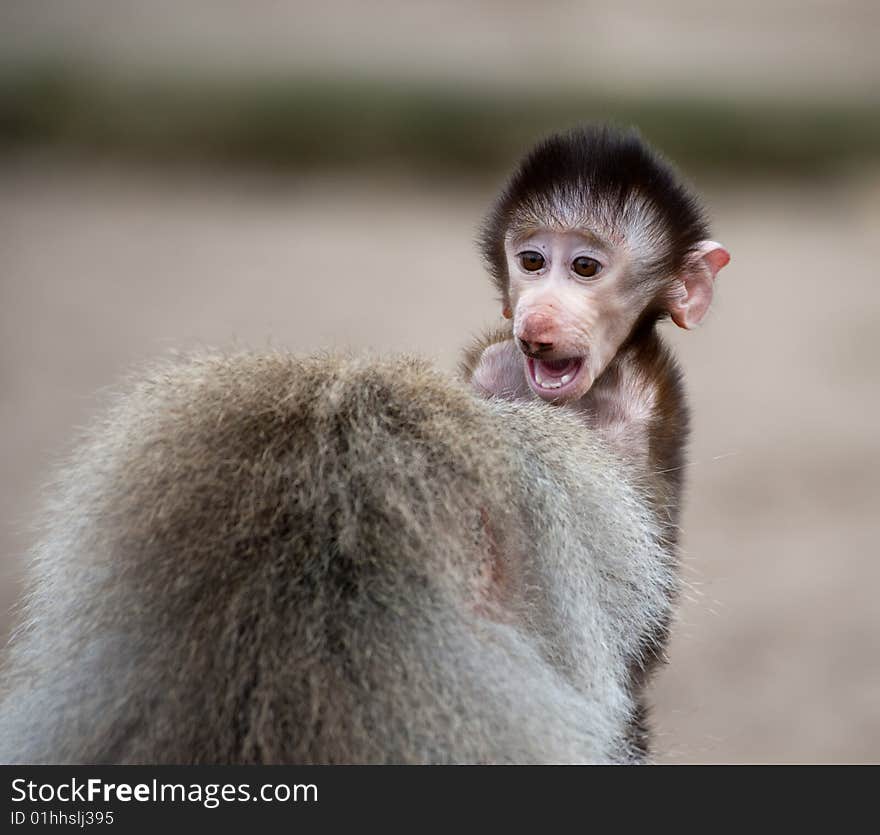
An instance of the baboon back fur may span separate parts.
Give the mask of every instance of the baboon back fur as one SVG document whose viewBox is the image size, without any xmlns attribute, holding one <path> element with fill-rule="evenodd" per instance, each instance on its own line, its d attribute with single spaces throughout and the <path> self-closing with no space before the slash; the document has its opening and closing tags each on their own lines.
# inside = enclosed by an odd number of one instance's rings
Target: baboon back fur
<svg viewBox="0 0 880 835">
<path fill-rule="evenodd" d="M 46 511 L 40 543 L 32 552 L 30 591 L 5 661 L 0 706 L 0 762 L 102 763 L 619 762 L 634 758 L 625 737 L 634 709 L 630 672 L 647 653 L 654 626 L 668 618 L 671 560 L 635 474 L 569 411 L 543 404 L 484 400 L 419 360 L 243 353 L 198 355 L 155 366 L 119 394 L 67 463 Z"/>
</svg>

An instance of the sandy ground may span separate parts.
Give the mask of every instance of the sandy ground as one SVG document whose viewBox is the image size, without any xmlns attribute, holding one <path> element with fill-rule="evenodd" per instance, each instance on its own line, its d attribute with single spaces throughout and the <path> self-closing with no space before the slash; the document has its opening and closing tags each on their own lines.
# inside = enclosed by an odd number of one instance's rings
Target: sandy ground
<svg viewBox="0 0 880 835">
<path fill-rule="evenodd" d="M 795 186 L 703 185 L 719 236 L 735 258 L 720 279 L 720 297 L 708 324 L 696 333 L 672 334 L 688 374 L 695 421 L 684 543 L 688 590 L 671 649 L 671 660 L 656 689 L 660 757 L 666 762 L 880 761 L 880 616 L 877 605 L 880 460 L 877 328 L 880 323 L 880 282 L 876 265 L 876 238 L 880 215 L 880 178 L 874 173 L 832 183 Z M 174 348 L 238 341 L 257 348 L 270 343 L 301 351 L 330 346 L 418 351 L 450 369 L 467 336 L 495 317 L 496 308 L 470 241 L 492 190 L 433 183 L 283 181 L 237 176 L 213 180 L 98 168 L 54 167 L 32 163 L 0 165 L 0 607 L 4 612 L 17 596 L 28 527 L 53 464 L 100 403 L 99 393 L 133 364 Z"/>
</svg>

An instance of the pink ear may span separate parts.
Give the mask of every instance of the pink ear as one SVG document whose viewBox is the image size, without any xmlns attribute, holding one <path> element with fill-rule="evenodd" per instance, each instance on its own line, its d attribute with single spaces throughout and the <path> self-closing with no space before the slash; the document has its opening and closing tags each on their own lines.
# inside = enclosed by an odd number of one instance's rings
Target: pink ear
<svg viewBox="0 0 880 835">
<path fill-rule="evenodd" d="M 703 241 L 699 245 L 689 263 L 676 281 L 674 294 L 669 305 L 669 311 L 674 322 L 679 326 L 686 329 L 693 328 L 702 321 L 712 301 L 714 280 L 716 275 L 730 260 L 729 252 L 719 243 L 712 241 Z"/>
</svg>

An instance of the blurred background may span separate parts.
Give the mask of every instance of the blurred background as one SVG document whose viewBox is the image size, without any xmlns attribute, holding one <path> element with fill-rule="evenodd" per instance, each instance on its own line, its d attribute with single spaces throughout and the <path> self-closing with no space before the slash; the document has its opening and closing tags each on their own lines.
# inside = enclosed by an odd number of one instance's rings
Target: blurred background
<svg viewBox="0 0 880 835">
<path fill-rule="evenodd" d="M 664 762 L 880 762 L 880 474 L 880 349 L 880 271 L 876 268 L 880 209 L 880 6 L 873 0 L 741 0 L 737 3 L 479 0 L 438 3 L 338 0 L 319 3 L 211 0 L 0 0 L 0 638 L 9 632 L 8 610 L 18 595 L 31 522 L 55 463 L 102 402 L 101 392 L 139 362 L 174 349 L 206 345 L 276 346 L 301 352 L 328 347 L 418 352 L 450 370 L 473 332 L 496 320 L 499 311 L 473 245 L 476 227 L 510 165 L 535 138 L 585 119 L 610 118 L 633 124 L 676 161 L 704 197 L 716 235 L 733 253 L 707 325 L 694 333 L 668 332 L 686 368 L 695 416 L 684 527 L 685 596 L 666 668 L 655 690 L 658 759 Z"/>
</svg>

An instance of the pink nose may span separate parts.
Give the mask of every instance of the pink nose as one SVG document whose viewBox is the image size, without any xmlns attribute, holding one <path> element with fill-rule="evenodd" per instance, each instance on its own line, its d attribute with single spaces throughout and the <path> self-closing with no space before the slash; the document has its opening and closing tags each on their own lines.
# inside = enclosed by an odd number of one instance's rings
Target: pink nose
<svg viewBox="0 0 880 835">
<path fill-rule="evenodd" d="M 526 354 L 531 356 L 535 356 L 552 351 L 555 343 L 549 342 L 530 342 L 523 339 L 519 339 L 519 344 L 522 351 Z"/>
<path fill-rule="evenodd" d="M 554 329 L 554 320 L 550 316 L 535 313 L 525 319 L 516 334 L 521 349 L 528 354 L 535 355 L 553 350 L 555 340 Z"/>
</svg>

